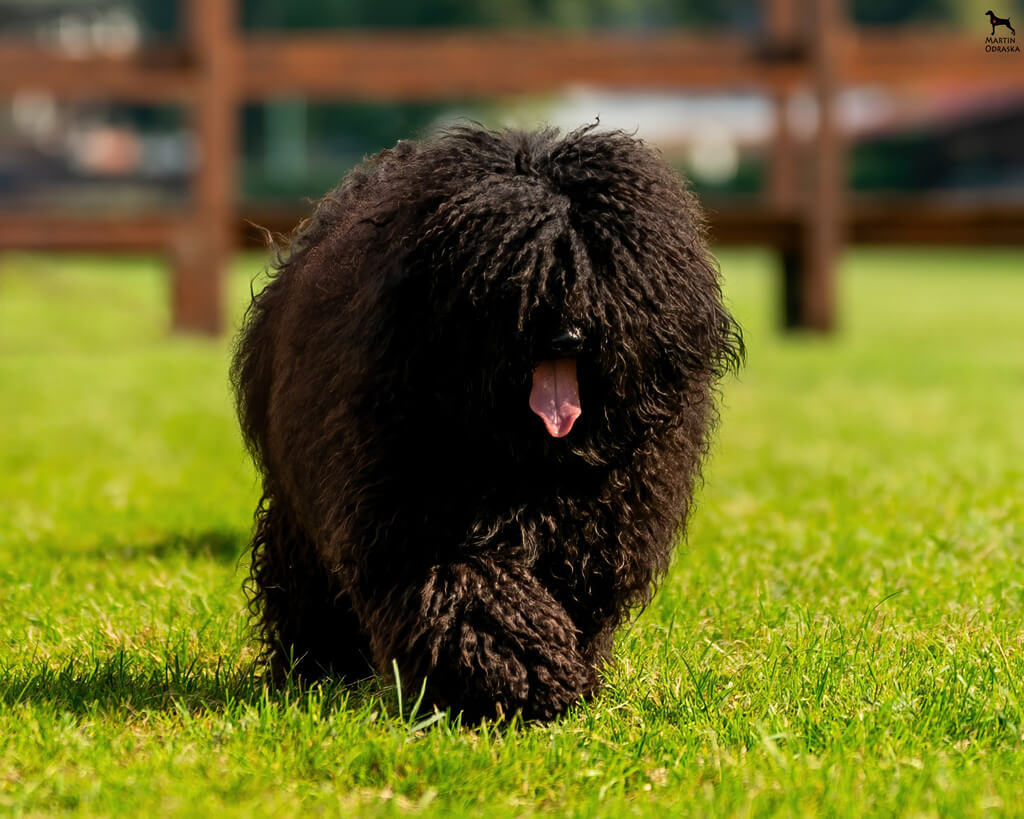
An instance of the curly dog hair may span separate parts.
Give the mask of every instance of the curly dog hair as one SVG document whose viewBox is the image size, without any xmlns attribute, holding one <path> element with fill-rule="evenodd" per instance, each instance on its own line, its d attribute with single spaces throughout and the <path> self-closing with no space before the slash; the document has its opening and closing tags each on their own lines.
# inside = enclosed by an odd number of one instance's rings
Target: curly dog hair
<svg viewBox="0 0 1024 819">
<path fill-rule="evenodd" d="M 557 130 L 497 132 L 469 126 L 452 128 L 422 142 L 401 142 L 367 160 L 321 201 L 275 264 L 269 284 L 252 300 L 231 370 L 244 437 L 262 473 L 263 490 L 252 547 L 250 600 L 274 676 L 361 678 L 396 666 L 408 694 L 426 685 L 427 701 L 473 719 L 517 712 L 527 719 L 549 719 L 595 691 L 616 629 L 632 609 L 647 604 L 689 515 L 692 493 L 716 417 L 716 381 L 743 359 L 742 335 L 723 302 L 717 266 L 706 248 L 700 208 L 677 175 L 649 148 L 628 134 L 584 127 L 562 137 Z"/>
</svg>

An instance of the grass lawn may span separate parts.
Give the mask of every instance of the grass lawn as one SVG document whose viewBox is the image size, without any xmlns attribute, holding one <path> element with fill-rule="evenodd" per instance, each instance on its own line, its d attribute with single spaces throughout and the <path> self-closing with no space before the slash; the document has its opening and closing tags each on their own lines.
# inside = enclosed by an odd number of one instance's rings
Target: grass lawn
<svg viewBox="0 0 1024 819">
<path fill-rule="evenodd" d="M 846 260 L 842 281 L 842 331 L 833 338 L 784 337 L 774 332 L 772 259 L 759 253 L 722 253 L 729 298 L 748 333 L 749 363 L 741 378 L 726 383 L 723 425 L 690 533 L 652 605 L 621 636 L 603 695 L 551 725 L 461 728 L 455 720 L 399 711 L 393 681 L 277 692 L 255 683 L 242 591 L 245 543 L 257 490 L 236 431 L 226 378 L 228 343 L 167 336 L 166 282 L 153 261 L 7 256 L 0 264 L 0 812 L 159 815 L 395 814 L 516 816 L 546 811 L 579 816 L 827 814 L 927 815 L 1020 813 L 1024 744 L 1024 259 L 1020 252 L 855 250 Z M 238 316 L 259 260 L 240 261 L 231 301 Z"/>
</svg>

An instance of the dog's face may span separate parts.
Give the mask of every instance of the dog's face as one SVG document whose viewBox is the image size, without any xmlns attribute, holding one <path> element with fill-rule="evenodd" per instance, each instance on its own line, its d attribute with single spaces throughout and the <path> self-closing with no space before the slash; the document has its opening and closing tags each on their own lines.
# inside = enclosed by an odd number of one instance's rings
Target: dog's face
<svg viewBox="0 0 1024 819">
<path fill-rule="evenodd" d="M 439 161 L 431 200 L 410 230 L 408 310 L 418 308 L 424 317 L 415 345 L 435 366 L 430 393 L 440 419 L 481 452 L 556 464 L 609 464 L 641 446 L 658 429 L 688 424 L 703 428 L 712 381 L 743 354 L 737 327 L 722 305 L 717 270 L 704 245 L 697 206 L 673 172 L 648 149 L 628 135 L 584 130 L 566 136 L 457 131 L 451 136 L 451 155 Z"/>
</svg>

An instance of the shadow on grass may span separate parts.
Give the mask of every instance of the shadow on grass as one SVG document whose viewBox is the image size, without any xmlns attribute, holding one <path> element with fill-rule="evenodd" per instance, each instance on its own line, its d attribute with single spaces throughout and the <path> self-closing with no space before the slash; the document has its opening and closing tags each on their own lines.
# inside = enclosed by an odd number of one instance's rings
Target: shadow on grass
<svg viewBox="0 0 1024 819">
<path fill-rule="evenodd" d="M 524 725 L 521 717 L 463 721 L 463 714 L 429 707 L 423 703 L 423 690 L 416 696 L 399 694 L 398 680 L 377 674 L 358 680 L 326 679 L 306 684 L 291 678 L 279 687 L 270 683 L 253 661 L 226 667 L 220 660 L 213 667 L 194 656 L 186 665 L 181 654 L 169 654 L 162 664 L 153 658 L 121 650 L 87 661 L 71 659 L 59 668 L 41 662 L 37 665 L 0 666 L 0 710 L 27 707 L 93 719 L 107 717 L 123 721 L 160 714 L 175 715 L 187 724 L 195 717 L 214 716 L 236 719 L 256 711 L 260 722 L 269 725 L 286 712 L 312 713 L 321 719 L 342 711 L 354 722 L 378 726 L 410 736 L 436 724 L 447 730 L 517 730 Z"/>
<path fill-rule="evenodd" d="M 88 556 L 103 559 L 135 560 L 149 558 L 164 559 L 179 555 L 191 558 L 208 558 L 224 563 L 236 563 L 245 556 L 250 540 L 250 532 L 246 529 L 221 528 L 194 532 L 177 532 L 165 533 L 152 539 L 145 539 L 135 543 L 125 543 L 113 540 L 102 542 L 89 551 Z"/>
<path fill-rule="evenodd" d="M 254 663 L 242 663 L 229 668 L 219 661 L 213 667 L 196 657 L 187 661 L 177 654 L 169 655 L 163 663 L 120 650 L 108 656 L 95 658 L 89 661 L 71 660 L 57 668 L 46 665 L 0 667 L 0 706 L 11 707 L 27 704 L 54 707 L 57 711 L 75 714 L 161 712 L 225 712 L 239 707 L 276 708 L 296 706 L 327 712 L 340 708 L 360 710 L 387 702 L 393 706 L 394 691 L 383 678 L 376 677 L 350 683 L 339 679 L 306 685 L 291 681 L 280 687 L 269 684 Z"/>
</svg>

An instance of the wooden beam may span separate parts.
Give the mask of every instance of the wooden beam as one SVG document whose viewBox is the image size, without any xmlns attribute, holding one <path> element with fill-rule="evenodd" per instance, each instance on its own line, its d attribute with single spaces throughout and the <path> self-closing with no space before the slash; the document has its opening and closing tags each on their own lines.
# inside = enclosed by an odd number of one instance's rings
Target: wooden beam
<svg viewBox="0 0 1024 819">
<path fill-rule="evenodd" d="M 331 99 L 416 100 L 549 92 L 579 83 L 615 89 L 758 88 L 796 84 L 800 78 L 800 66 L 788 61 L 765 63 L 756 44 L 738 36 L 667 34 L 636 35 L 602 34 L 573 35 L 533 32 L 461 32 L 405 33 L 340 32 L 282 36 L 260 35 L 246 39 L 244 54 L 244 94 L 249 100 L 294 95 Z"/>
<path fill-rule="evenodd" d="M 239 66 L 237 42 L 235 0 L 188 0 L 188 39 L 194 52 L 199 82 L 193 113 L 199 154 L 199 165 L 193 184 L 193 210 L 187 225 L 176 238 L 173 248 L 172 315 L 174 329 L 214 334 L 223 330 L 225 316 L 224 299 L 225 278 L 234 247 L 237 189 L 237 71 Z"/>
<path fill-rule="evenodd" d="M 807 28 L 805 24 L 805 15 L 801 14 L 800 0 L 761 0 L 762 24 L 762 35 L 776 52 L 787 51 L 794 53 L 805 53 Z"/>
<path fill-rule="evenodd" d="M 908 195 L 901 198 L 858 197 L 844 204 L 845 239 L 857 244 L 897 244 L 916 243 L 930 245 L 992 244 L 1024 246 L 1024 203 L 985 204 L 981 202 L 965 203 L 954 198 L 947 201 Z M 711 241 L 717 245 L 769 246 L 786 251 L 801 247 L 805 212 L 803 208 L 780 209 L 769 207 L 757 200 L 729 201 L 706 199 Z M 309 208 L 248 205 L 235 225 L 238 242 L 254 248 L 265 248 L 265 229 L 276 235 L 288 236 L 300 221 L 309 215 Z"/>
<path fill-rule="evenodd" d="M 804 201 L 804 222 L 801 270 L 784 270 L 786 286 L 799 286 L 799 293 L 785 296 L 785 304 L 795 306 L 784 320 L 792 327 L 794 317 L 800 316 L 795 326 L 819 332 L 828 332 L 835 328 L 836 316 L 836 281 L 839 258 L 843 242 L 843 201 L 845 190 L 842 138 L 836 116 L 836 103 L 840 85 L 838 53 L 843 21 L 840 0 L 816 0 L 811 11 L 812 26 L 809 41 L 813 70 L 812 87 L 817 109 L 817 125 L 811 149 L 810 165 L 811 177 L 809 194 Z"/>
<path fill-rule="evenodd" d="M 797 175 L 797 143 L 790 124 L 789 109 L 791 95 L 779 90 L 772 95 L 773 123 L 774 128 L 769 148 L 767 173 L 766 198 L 772 207 L 784 209 L 792 207 L 797 201 L 799 190 Z"/>
<path fill-rule="evenodd" d="M 248 36 L 243 45 L 243 93 L 248 100 L 297 95 L 323 99 L 367 99 L 390 100 L 433 99 L 548 92 L 576 84 L 598 85 L 606 88 L 722 91 L 726 89 L 791 90 L 807 84 L 811 40 L 803 31 L 817 3 L 805 4 L 792 0 L 776 0 L 767 22 L 778 32 L 766 41 L 719 33 L 593 34 L 577 35 L 545 32 L 473 31 L 416 32 L 342 32 Z M 845 82 L 899 86 L 938 87 L 957 82 L 977 87 L 1024 87 L 1024 72 L 1007 70 L 1007 66 L 978 48 L 977 38 L 942 30 L 920 33 L 916 30 L 840 31 L 830 38 L 831 56 Z"/>
<path fill-rule="evenodd" d="M 954 197 L 947 201 L 933 195 L 925 199 L 920 196 L 907 195 L 900 197 L 888 197 L 883 200 L 863 200 L 851 205 L 847 237 L 848 241 L 865 244 L 977 245 L 982 246 L 1005 245 L 1024 246 L 1024 204 L 1011 202 L 992 204 L 983 202 L 965 203 Z"/>
<path fill-rule="evenodd" d="M 772 92 L 773 123 L 774 127 L 768 158 L 768 174 L 766 192 L 769 203 L 776 208 L 789 208 L 795 203 L 797 194 L 796 169 L 796 147 L 789 120 L 789 106 L 791 95 L 785 87 L 777 87 Z M 807 53 L 806 28 L 802 23 L 803 19 L 797 6 L 797 0 L 762 0 L 763 24 L 763 35 L 772 53 L 802 56 Z"/>
<path fill-rule="evenodd" d="M 97 100 L 152 104 L 159 103 L 185 103 L 192 99 L 196 90 L 195 76 L 181 48 L 157 48 L 140 54 L 123 57 L 93 57 L 71 58 L 37 46 L 0 40 L 0 96 L 8 97 L 20 92 L 45 92 L 64 100 Z"/>
<path fill-rule="evenodd" d="M 984 26 L 980 26 L 980 33 L 967 36 L 939 28 L 929 30 L 916 26 L 911 29 L 898 27 L 858 27 L 847 30 L 840 37 L 842 57 L 840 70 L 846 85 L 865 84 L 896 88 L 935 89 L 1024 89 L 1024 73 L 1021 69 L 1019 55 L 985 53 L 983 40 Z"/>
<path fill-rule="evenodd" d="M 846 205 L 847 240 L 857 244 L 986 245 L 1024 245 L 1024 203 L 989 204 L 934 200 L 908 195 L 898 199 L 857 198 Z M 186 236 L 190 223 L 185 215 L 168 214 L 142 218 L 127 216 L 88 217 L 81 214 L 26 214 L 0 211 L 0 248 L 65 252 L 178 251 L 175 246 Z M 710 201 L 708 205 L 711 240 L 717 245 L 756 245 L 793 249 L 800 244 L 802 211 L 774 209 L 757 202 L 736 203 Z M 309 210 L 295 207 L 274 208 L 247 206 L 233 224 L 234 242 L 256 248 L 265 247 L 265 233 L 252 225 L 262 226 L 277 234 L 289 235 Z"/>
<path fill-rule="evenodd" d="M 690 89 L 717 91 L 734 88 L 773 91 L 789 91 L 807 82 L 807 48 L 787 33 L 759 42 L 731 34 L 569 34 L 545 32 L 472 31 L 416 32 L 338 32 L 282 35 L 253 34 L 218 55 L 218 60 L 239 76 L 239 91 L 249 102 L 295 95 L 320 99 L 418 100 L 548 92 L 579 83 L 617 89 Z M 0 97 L 22 90 L 45 91 L 63 99 L 105 99 L 132 102 L 192 102 L 200 91 L 198 53 L 171 46 L 121 58 L 71 58 L 34 46 L 0 40 Z M 953 85 L 964 87 L 1024 88 L 1024 74 L 978 46 L 978 39 L 943 30 L 928 32 L 886 29 L 846 31 L 832 40 L 838 67 L 846 83 L 925 88 Z M 791 26 L 795 0 L 762 0 L 783 3 L 767 20 L 781 31 Z M 217 0 L 196 10 L 212 22 Z"/>
<path fill-rule="evenodd" d="M 98 218 L 77 214 L 31 214 L 0 211 L 0 248 L 9 249 L 106 252 L 115 251 L 149 251 L 170 248 L 182 229 L 183 219 L 175 216 L 156 216 L 141 218 L 121 215 Z"/>
</svg>

